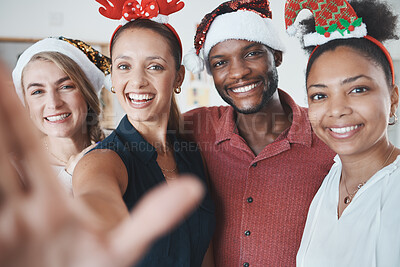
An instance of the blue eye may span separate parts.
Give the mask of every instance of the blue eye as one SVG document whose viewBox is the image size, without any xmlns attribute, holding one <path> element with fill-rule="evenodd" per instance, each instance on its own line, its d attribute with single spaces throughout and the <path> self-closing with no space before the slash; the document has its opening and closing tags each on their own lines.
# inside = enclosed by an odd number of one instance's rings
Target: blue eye
<svg viewBox="0 0 400 267">
<path fill-rule="evenodd" d="M 39 90 L 35 90 L 31 92 L 31 95 L 38 95 L 43 93 L 43 91 L 38 89 Z"/>
<path fill-rule="evenodd" d="M 120 64 L 116 67 L 121 70 L 127 70 L 131 68 L 127 65 L 125 64 L 124 64 Z"/>
<path fill-rule="evenodd" d="M 72 89 L 75 87 L 72 85 L 63 85 L 62 84 L 61 89 Z"/>
</svg>

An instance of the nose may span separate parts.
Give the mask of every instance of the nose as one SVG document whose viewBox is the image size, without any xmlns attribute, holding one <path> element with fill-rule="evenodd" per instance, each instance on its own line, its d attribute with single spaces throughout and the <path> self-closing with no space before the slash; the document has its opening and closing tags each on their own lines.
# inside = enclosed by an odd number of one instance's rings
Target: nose
<svg viewBox="0 0 400 267">
<path fill-rule="evenodd" d="M 53 91 L 55 92 L 49 92 L 47 95 L 46 102 L 46 106 L 50 109 L 56 109 L 62 106 L 64 102 L 59 92 L 55 90 Z"/>
<path fill-rule="evenodd" d="M 251 70 L 246 64 L 243 60 L 236 59 L 231 61 L 229 72 L 229 77 L 232 79 L 239 80 L 245 77 L 252 72 L 251 71 Z"/>
<path fill-rule="evenodd" d="M 133 68 L 131 71 L 131 73 L 129 81 L 130 86 L 134 88 L 135 89 L 140 89 L 148 85 L 148 81 L 146 77 L 146 70 L 138 67 L 137 68 Z"/>
<path fill-rule="evenodd" d="M 328 115 L 331 117 L 340 118 L 346 115 L 348 115 L 352 113 L 352 109 L 346 96 L 347 95 L 335 95 L 337 96 L 332 96 L 330 97 L 330 101 L 328 101 Z"/>
</svg>

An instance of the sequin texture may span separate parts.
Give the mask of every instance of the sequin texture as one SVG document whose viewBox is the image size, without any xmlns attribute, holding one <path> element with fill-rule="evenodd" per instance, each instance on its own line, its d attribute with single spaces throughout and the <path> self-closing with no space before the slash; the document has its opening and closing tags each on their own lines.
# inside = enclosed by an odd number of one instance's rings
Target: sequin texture
<svg viewBox="0 0 400 267">
<path fill-rule="evenodd" d="M 91 46 L 80 40 L 76 40 L 67 38 L 61 36 L 61 37 L 57 38 L 60 40 L 65 41 L 76 47 L 86 54 L 89 59 L 90 60 L 106 75 L 110 74 L 111 59 L 103 55 L 98 51 Z"/>
</svg>

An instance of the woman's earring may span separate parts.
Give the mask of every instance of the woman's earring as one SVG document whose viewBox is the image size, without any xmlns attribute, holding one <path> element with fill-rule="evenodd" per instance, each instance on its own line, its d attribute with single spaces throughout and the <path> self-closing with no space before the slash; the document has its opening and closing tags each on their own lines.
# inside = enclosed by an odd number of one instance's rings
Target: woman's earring
<svg viewBox="0 0 400 267">
<path fill-rule="evenodd" d="M 180 86 L 176 88 L 175 87 L 174 92 L 177 94 L 181 93 L 181 86 Z"/>
<path fill-rule="evenodd" d="M 115 89 L 112 85 L 111 89 L 110 89 L 113 94 L 117 93 L 115 91 Z"/>
<path fill-rule="evenodd" d="M 395 125 L 397 123 L 398 119 L 397 115 L 394 113 L 393 116 L 394 120 L 393 118 L 393 122 L 392 120 L 391 122 L 389 118 L 389 121 L 388 125 Z M 391 118 L 393 117 L 389 117 Z"/>
</svg>

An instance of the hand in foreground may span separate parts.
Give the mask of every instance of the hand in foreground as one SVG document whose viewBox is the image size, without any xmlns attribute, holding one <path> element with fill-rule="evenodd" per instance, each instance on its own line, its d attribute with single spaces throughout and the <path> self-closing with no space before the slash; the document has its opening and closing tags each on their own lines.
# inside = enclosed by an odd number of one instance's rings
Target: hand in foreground
<svg viewBox="0 0 400 267">
<path fill-rule="evenodd" d="M 58 184 L 48 164 L 37 138 L 33 135 L 34 129 L 13 88 L 4 68 L 0 66 L 0 266 L 60 267 L 67 266 L 81 267 L 102 266 L 127 266 L 139 260 L 151 243 L 174 226 L 199 204 L 204 193 L 204 188 L 196 179 L 189 177 L 183 178 L 171 185 L 163 185 L 148 193 L 127 219 L 111 232 L 107 233 L 96 232 L 85 222 L 90 221 L 80 204 L 70 199 Z"/>
</svg>

